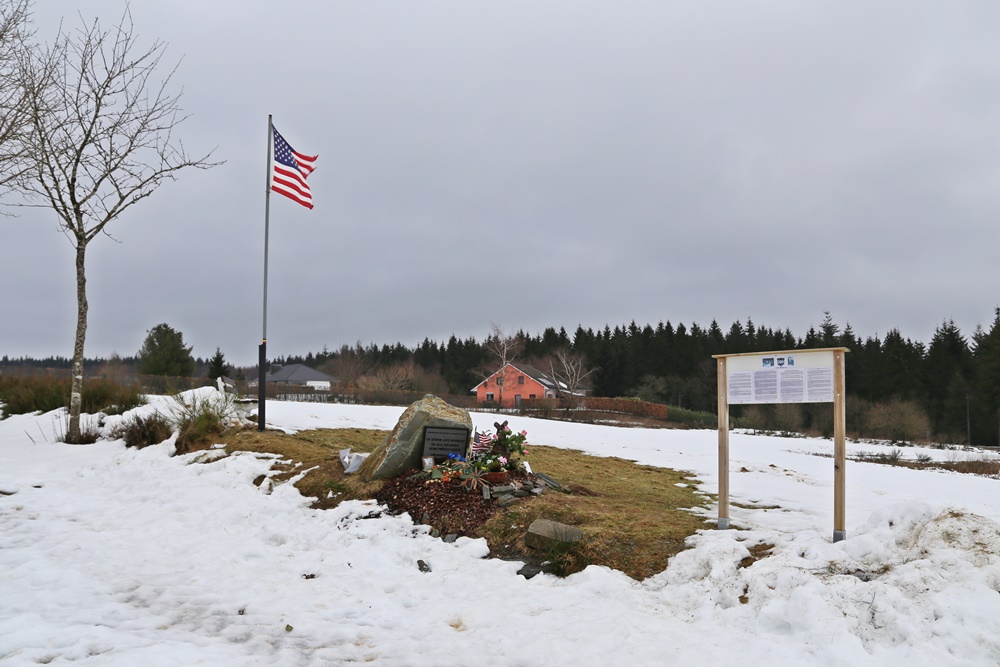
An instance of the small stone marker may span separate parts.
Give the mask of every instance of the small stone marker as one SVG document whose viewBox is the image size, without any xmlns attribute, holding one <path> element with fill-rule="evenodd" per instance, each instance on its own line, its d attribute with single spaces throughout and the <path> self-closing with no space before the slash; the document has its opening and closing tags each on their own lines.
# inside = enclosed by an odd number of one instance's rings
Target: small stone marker
<svg viewBox="0 0 1000 667">
<path fill-rule="evenodd" d="M 529 527 L 524 539 L 527 546 L 540 549 L 547 549 L 560 543 L 572 543 L 579 542 L 583 537 L 582 531 L 578 528 L 546 519 L 536 519 Z"/>
<path fill-rule="evenodd" d="M 555 479 L 544 473 L 536 473 L 536 477 L 540 479 L 553 489 L 558 489 L 562 487 L 562 484 L 555 480 Z"/>
</svg>

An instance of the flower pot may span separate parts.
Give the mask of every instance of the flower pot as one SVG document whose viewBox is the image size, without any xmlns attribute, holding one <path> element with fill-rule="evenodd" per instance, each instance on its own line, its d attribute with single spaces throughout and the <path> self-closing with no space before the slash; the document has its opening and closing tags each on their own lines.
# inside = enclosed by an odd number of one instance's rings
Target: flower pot
<svg viewBox="0 0 1000 667">
<path fill-rule="evenodd" d="M 508 480 L 508 471 L 504 470 L 500 470 L 502 471 L 488 472 L 483 473 L 483 480 L 490 485 L 498 485 L 505 484 Z"/>
</svg>

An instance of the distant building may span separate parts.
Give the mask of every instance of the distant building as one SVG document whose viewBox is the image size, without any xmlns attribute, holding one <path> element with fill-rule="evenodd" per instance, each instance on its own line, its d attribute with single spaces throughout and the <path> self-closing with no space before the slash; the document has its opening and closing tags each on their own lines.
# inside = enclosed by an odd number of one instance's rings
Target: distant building
<svg viewBox="0 0 1000 667">
<path fill-rule="evenodd" d="M 288 364 L 277 368 L 265 376 L 266 382 L 293 386 L 306 386 L 321 390 L 329 390 L 332 384 L 338 382 L 335 378 L 322 372 L 302 364 Z"/>
<path fill-rule="evenodd" d="M 552 375 L 530 365 L 519 362 L 507 364 L 469 391 L 476 393 L 478 402 L 501 403 L 500 407 L 518 407 L 523 400 L 564 397 L 571 395 L 566 385 L 555 379 Z M 586 390 L 578 389 L 572 396 L 586 396 Z"/>
</svg>

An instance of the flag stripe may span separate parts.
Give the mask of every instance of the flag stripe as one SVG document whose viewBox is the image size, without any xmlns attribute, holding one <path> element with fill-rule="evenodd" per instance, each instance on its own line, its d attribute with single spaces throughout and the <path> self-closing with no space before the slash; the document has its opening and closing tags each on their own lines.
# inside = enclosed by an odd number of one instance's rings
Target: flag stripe
<svg viewBox="0 0 1000 667">
<path fill-rule="evenodd" d="M 272 183 L 279 182 L 295 188 L 299 191 L 307 194 L 311 191 L 304 178 L 297 172 L 288 170 L 279 165 L 275 165 L 272 177 Z"/>
<path fill-rule="evenodd" d="M 300 168 L 304 172 L 304 176 L 308 176 L 315 168 L 314 164 L 318 157 L 319 156 L 307 156 L 293 151 L 293 155 Z"/>
<path fill-rule="evenodd" d="M 280 184 L 274 184 L 272 187 L 272 191 L 279 194 L 282 194 L 304 205 L 312 203 L 312 198 L 307 194 L 301 194 L 294 189 L 285 187 Z"/>
<path fill-rule="evenodd" d="M 307 191 L 303 192 L 302 190 L 291 185 L 283 183 L 279 181 L 275 181 L 272 185 L 272 191 L 281 193 L 295 198 L 300 201 L 306 201 L 311 202 L 312 200 L 311 194 Z"/>
<path fill-rule="evenodd" d="M 310 209 L 314 207 L 310 199 L 305 199 L 295 193 L 276 187 L 271 188 L 276 194 L 280 194 L 289 198 L 307 208 Z"/>
<path fill-rule="evenodd" d="M 489 434 L 476 432 L 473 441 L 471 448 L 474 453 L 481 453 L 491 449 L 491 439 Z"/>
<path fill-rule="evenodd" d="M 274 159 L 271 177 L 271 190 L 285 196 L 310 209 L 313 209 L 311 191 L 306 181 L 307 176 L 315 169 L 315 163 L 318 157 L 305 155 L 295 151 L 272 125 L 274 155 Z"/>
</svg>

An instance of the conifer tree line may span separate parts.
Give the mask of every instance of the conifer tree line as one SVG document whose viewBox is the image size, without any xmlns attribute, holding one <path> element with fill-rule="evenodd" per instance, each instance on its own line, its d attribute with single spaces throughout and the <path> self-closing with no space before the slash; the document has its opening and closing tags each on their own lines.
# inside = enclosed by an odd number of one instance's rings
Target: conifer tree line
<svg viewBox="0 0 1000 667">
<path fill-rule="evenodd" d="M 717 406 L 716 354 L 838 347 L 848 347 L 846 370 L 849 422 L 854 431 L 898 439 L 929 439 L 957 443 L 1000 445 L 1000 311 L 999 307 L 988 331 L 979 326 L 968 338 L 951 319 L 941 322 L 928 345 L 904 337 L 895 327 L 883 336 L 858 337 L 849 324 L 841 328 L 827 312 L 819 328 L 811 327 L 802 338 L 789 331 L 759 326 L 751 320 L 733 323 L 724 331 L 715 320 L 707 327 L 666 322 L 641 326 L 635 322 L 596 330 L 580 326 L 572 333 L 551 327 L 534 336 L 521 330 L 512 335 L 519 343 L 518 359 L 546 371 L 559 349 L 581 355 L 593 373 L 589 378 L 595 396 L 636 397 L 692 410 L 715 413 Z M 275 363 L 303 363 L 326 371 L 351 385 L 391 368 L 408 367 L 411 372 L 391 374 L 399 384 L 380 388 L 436 390 L 429 378 L 439 380 L 450 393 L 466 395 L 495 365 L 486 341 L 452 336 L 444 344 L 427 339 L 412 349 L 402 344 L 344 346 L 339 350 L 278 359 Z M 790 430 L 809 429 L 832 433 L 832 412 L 826 404 L 734 409 L 736 415 L 751 411 L 777 429 L 791 418 Z"/>
<path fill-rule="evenodd" d="M 827 312 L 821 324 L 797 338 L 791 331 L 758 326 L 751 320 L 733 323 L 724 331 L 715 320 L 708 327 L 660 322 L 656 326 L 633 323 L 595 330 L 579 326 L 571 333 L 551 326 L 535 336 L 519 330 L 509 336 L 516 342 L 517 359 L 548 372 L 559 352 L 575 354 L 592 373 L 586 378 L 594 396 L 634 397 L 695 411 L 716 412 L 717 389 L 716 354 L 839 347 L 847 347 L 848 431 L 903 440 L 929 439 L 942 442 L 1000 445 L 1000 309 L 996 308 L 990 329 L 979 327 L 968 337 L 949 319 L 937 327 L 928 345 L 903 337 L 897 328 L 879 336 L 858 337 L 849 324 L 841 328 Z M 345 385 L 373 389 L 414 390 L 465 395 L 498 365 L 489 343 L 497 331 L 485 339 L 451 337 L 443 344 L 427 339 L 415 347 L 396 344 L 343 345 L 339 350 L 276 358 L 274 364 L 302 363 L 329 373 Z M 733 414 L 762 429 L 832 431 L 832 412 L 825 403 L 797 406 L 733 406 Z M 30 360 L 1 358 L 0 366 L 35 365 L 57 368 L 70 363 L 64 359 Z M 256 368 L 232 369 L 234 376 L 256 377 Z M 223 363 L 222 352 L 217 349 L 213 363 Z M 91 360 L 87 366 L 99 370 L 101 360 Z M 134 359 L 116 359 L 128 366 Z"/>
</svg>

